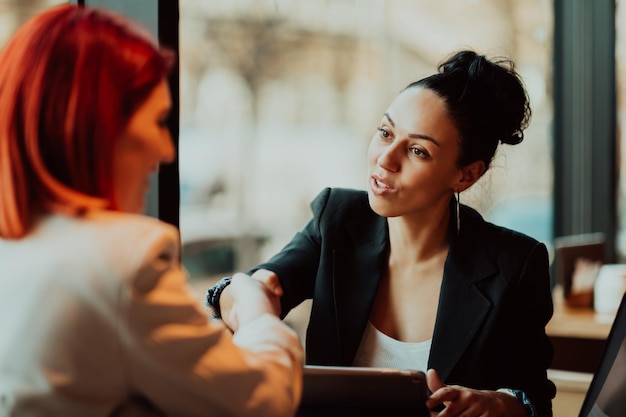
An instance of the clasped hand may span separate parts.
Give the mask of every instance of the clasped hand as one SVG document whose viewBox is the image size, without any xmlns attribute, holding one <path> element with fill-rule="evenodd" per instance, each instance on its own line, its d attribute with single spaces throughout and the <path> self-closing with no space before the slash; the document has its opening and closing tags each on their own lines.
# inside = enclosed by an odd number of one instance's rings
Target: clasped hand
<svg viewBox="0 0 626 417">
<path fill-rule="evenodd" d="M 263 314 L 268 313 L 279 316 L 281 311 L 280 302 L 280 298 L 283 293 L 277 275 L 269 270 L 260 269 L 250 276 L 243 273 L 237 273 L 232 276 L 231 284 L 224 290 L 220 299 L 220 303 L 222 314 L 222 318 L 227 327 L 234 331 L 244 324 Z"/>
</svg>

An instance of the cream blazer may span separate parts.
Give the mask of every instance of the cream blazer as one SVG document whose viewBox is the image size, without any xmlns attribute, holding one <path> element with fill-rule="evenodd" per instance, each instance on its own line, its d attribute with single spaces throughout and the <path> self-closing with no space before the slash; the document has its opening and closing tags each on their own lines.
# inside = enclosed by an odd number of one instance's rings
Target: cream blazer
<svg viewBox="0 0 626 417">
<path fill-rule="evenodd" d="M 292 416 L 300 401 L 303 355 L 302 346 L 296 334 L 277 318 L 268 314 L 259 317 L 232 335 L 223 326 L 210 321 L 204 309 L 188 291 L 185 274 L 179 263 L 179 237 L 175 228 L 146 216 L 100 211 L 78 218 L 50 216 L 40 221 L 29 235 L 19 240 L 0 240 L 0 416 L 92 417 L 107 416 Z"/>
</svg>

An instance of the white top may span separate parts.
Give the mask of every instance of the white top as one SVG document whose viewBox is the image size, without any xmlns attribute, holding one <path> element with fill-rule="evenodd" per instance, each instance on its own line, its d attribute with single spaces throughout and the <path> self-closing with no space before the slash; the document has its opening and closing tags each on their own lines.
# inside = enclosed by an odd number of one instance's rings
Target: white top
<svg viewBox="0 0 626 417">
<path fill-rule="evenodd" d="M 388 336 L 379 330 L 368 320 L 360 345 L 353 362 L 353 366 L 370 367 L 379 367 L 403 369 L 412 369 L 426 372 L 427 369 L 432 339 L 426 341 L 414 343 L 402 342 Z"/>
<path fill-rule="evenodd" d="M 206 310 L 189 291 L 179 260 L 180 248 L 178 231 L 174 227 L 144 216 L 98 211 L 81 218 L 50 216 L 43 220 L 24 238 L 17 240 L 0 240 L 0 417 L 29 416 L 99 417 L 172 415 L 184 417 L 229 416 L 292 416 L 300 399 L 303 355 L 301 344 L 295 332 L 273 315 L 265 314 L 241 327 L 234 336 L 222 325 L 209 321 Z"/>
</svg>

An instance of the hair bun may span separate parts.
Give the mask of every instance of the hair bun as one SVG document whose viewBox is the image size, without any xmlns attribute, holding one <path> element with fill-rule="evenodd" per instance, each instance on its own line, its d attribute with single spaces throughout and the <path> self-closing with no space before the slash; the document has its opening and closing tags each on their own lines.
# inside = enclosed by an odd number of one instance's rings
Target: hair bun
<svg viewBox="0 0 626 417">
<path fill-rule="evenodd" d="M 484 55 L 479 55 L 475 52 L 470 50 L 465 50 L 456 53 L 449 59 L 439 65 L 439 73 L 450 73 L 463 74 L 470 78 L 472 78 L 482 72 L 485 63 L 485 59 Z"/>
<path fill-rule="evenodd" d="M 489 63 L 487 61 L 485 55 L 478 55 L 474 53 L 474 56 L 469 65 L 467 69 L 467 73 L 469 81 L 476 81 L 480 79 L 487 69 Z"/>
<path fill-rule="evenodd" d="M 507 137 L 505 137 L 499 141 L 503 144 L 516 145 L 522 142 L 524 138 L 524 136 L 523 132 L 519 131 L 518 131 Z"/>
</svg>

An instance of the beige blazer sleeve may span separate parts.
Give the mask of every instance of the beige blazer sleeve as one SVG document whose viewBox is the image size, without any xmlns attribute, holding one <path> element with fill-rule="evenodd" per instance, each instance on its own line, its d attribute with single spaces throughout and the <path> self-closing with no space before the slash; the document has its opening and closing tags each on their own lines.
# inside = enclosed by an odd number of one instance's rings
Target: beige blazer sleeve
<svg viewBox="0 0 626 417">
<path fill-rule="evenodd" d="M 232 335 L 222 326 L 210 322 L 206 313 L 187 289 L 187 278 L 178 261 L 179 251 L 177 230 L 165 227 L 147 232 L 139 247 L 134 252 L 138 256 L 131 264 L 136 265 L 136 271 L 130 274 L 128 285 L 123 287 L 120 294 L 119 325 L 120 341 L 131 387 L 168 414 L 192 416 L 269 416 L 276 417 L 293 415 L 300 401 L 303 358 L 302 346 L 295 332 L 277 318 L 268 314 L 257 318 Z"/>
</svg>

